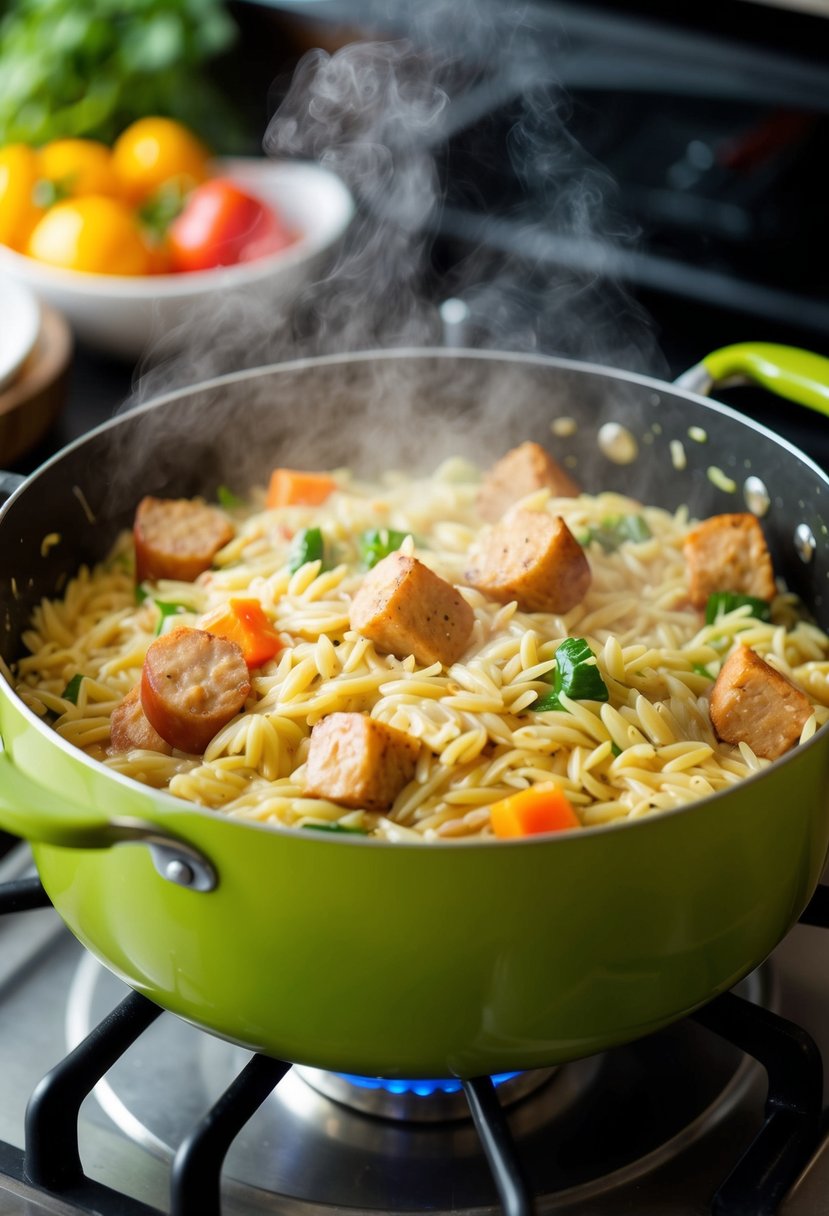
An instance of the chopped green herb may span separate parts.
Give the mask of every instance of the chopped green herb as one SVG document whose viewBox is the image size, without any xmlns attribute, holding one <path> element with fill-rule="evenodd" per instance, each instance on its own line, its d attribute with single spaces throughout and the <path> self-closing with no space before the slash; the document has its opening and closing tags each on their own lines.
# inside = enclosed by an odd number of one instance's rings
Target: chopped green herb
<svg viewBox="0 0 829 1216">
<path fill-rule="evenodd" d="M 324 563 L 324 542 L 322 533 L 319 527 L 300 529 L 294 537 L 289 557 L 289 571 L 295 572 L 308 562 L 319 560 Z"/>
<path fill-rule="evenodd" d="M 648 525 L 643 516 L 631 514 L 629 515 L 605 517 L 600 523 L 579 536 L 579 543 L 585 546 L 595 540 L 605 552 L 614 552 L 626 541 L 639 542 L 649 539 L 652 534 Z"/>
<path fill-rule="evenodd" d="M 225 509 L 232 509 L 243 505 L 244 501 L 241 497 L 237 495 L 225 485 L 218 486 L 216 494 L 218 503 Z"/>
<path fill-rule="evenodd" d="M 306 823 L 301 826 L 305 829 L 313 830 L 331 833 L 344 834 L 368 835 L 364 829 L 357 827 L 351 827 L 336 823 Z"/>
<path fill-rule="evenodd" d="M 707 602 L 705 612 L 705 618 L 706 624 L 712 624 L 720 616 L 742 606 L 749 606 L 751 616 L 759 620 L 767 622 L 771 620 L 770 604 L 766 601 L 759 598 L 727 591 L 720 591 L 712 593 Z"/>
<path fill-rule="evenodd" d="M 556 664 L 553 674 L 553 691 L 539 698 L 530 708 L 535 712 L 564 709 L 558 696 L 562 692 L 574 699 L 583 700 L 608 701 L 609 691 L 603 680 L 594 656 L 584 638 L 567 638 L 559 646 L 555 654 Z"/>
<path fill-rule="evenodd" d="M 358 539 L 358 546 L 362 562 L 366 569 L 370 569 L 381 560 L 399 549 L 405 540 L 409 533 L 385 528 L 368 530 L 362 533 Z"/>
<path fill-rule="evenodd" d="M 692 668 L 693 672 L 710 680 L 714 680 L 715 678 L 708 668 L 701 664 L 693 663 Z"/>
<path fill-rule="evenodd" d="M 622 754 L 622 749 L 619 745 L 614 742 L 611 742 L 611 751 L 614 758 Z"/>
<path fill-rule="evenodd" d="M 165 625 L 167 618 L 176 615 L 192 611 L 192 606 L 177 602 L 167 602 L 156 600 L 154 601 L 159 612 L 159 618 L 156 630 L 156 636 L 160 635 Z"/>
<path fill-rule="evenodd" d="M 193 606 L 180 602 L 168 602 L 157 600 L 145 584 L 138 584 L 135 590 L 136 603 L 140 605 L 150 599 L 158 609 L 159 615 L 156 631 L 156 637 L 162 632 L 166 619 L 173 615 L 194 611 Z"/>
<path fill-rule="evenodd" d="M 63 691 L 62 696 L 65 699 L 76 705 L 82 681 L 85 677 L 80 673 L 76 673 L 69 681 Z"/>
</svg>

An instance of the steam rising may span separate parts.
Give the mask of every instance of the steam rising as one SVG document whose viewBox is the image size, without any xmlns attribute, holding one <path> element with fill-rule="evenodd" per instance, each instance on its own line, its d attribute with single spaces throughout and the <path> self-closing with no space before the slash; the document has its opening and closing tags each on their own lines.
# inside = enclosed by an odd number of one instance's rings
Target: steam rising
<svg viewBox="0 0 829 1216">
<path fill-rule="evenodd" d="M 419 5 L 404 38 L 351 44 L 330 55 L 318 49 L 303 57 L 267 129 L 263 147 L 270 156 L 313 159 L 340 176 L 355 195 L 357 215 L 333 257 L 288 301 L 272 288 L 227 293 L 196 311 L 183 328 L 160 339 L 146 362 L 128 407 L 217 375 L 300 357 L 368 350 L 441 345 L 439 304 L 446 294 L 462 297 L 471 312 L 470 344 L 491 349 L 545 352 L 656 373 L 663 371 L 646 316 L 613 277 L 616 255 L 636 238 L 612 211 L 613 183 L 606 171 L 588 157 L 568 132 L 569 100 L 554 78 L 555 54 L 524 15 L 498 3 Z M 390 383 L 386 365 L 380 387 L 385 413 L 383 464 L 396 464 L 390 441 L 399 429 L 390 414 L 399 405 L 404 419 L 414 403 L 423 411 L 422 394 L 412 385 Z M 481 205 L 477 221 L 457 204 L 458 191 L 473 203 L 484 179 L 517 181 L 521 190 L 497 211 Z M 448 281 L 439 279 L 432 264 L 436 228 L 463 244 Z M 230 441 L 235 428 L 201 415 L 199 427 Z M 318 450 L 317 467 L 344 463 L 343 453 Z M 467 131 L 472 132 L 472 166 L 457 160 Z M 511 121 L 503 132 L 490 114 L 505 105 Z M 350 433 L 355 436 L 354 402 L 349 399 Z"/>
</svg>

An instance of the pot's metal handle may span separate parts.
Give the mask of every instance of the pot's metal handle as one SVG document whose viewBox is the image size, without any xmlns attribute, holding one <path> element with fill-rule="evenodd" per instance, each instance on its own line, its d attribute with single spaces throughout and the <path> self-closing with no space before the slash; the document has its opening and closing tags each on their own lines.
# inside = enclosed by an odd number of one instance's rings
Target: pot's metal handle
<svg viewBox="0 0 829 1216">
<path fill-rule="evenodd" d="M 60 848 L 87 850 L 98 850 L 126 844 L 142 844 L 148 847 L 155 867 L 164 879 L 177 885 L 201 892 L 212 891 L 218 884 L 218 875 L 210 861 L 194 847 L 151 822 L 129 817 L 108 818 L 81 809 L 37 785 L 18 770 L 0 742 L 0 828 L 34 844 L 45 844 Z"/>
<path fill-rule="evenodd" d="M 771 343 L 739 343 L 715 351 L 677 378 L 676 385 L 706 396 L 716 387 L 725 387 L 753 382 L 780 396 L 829 416 L 829 359 L 799 348 Z"/>
</svg>

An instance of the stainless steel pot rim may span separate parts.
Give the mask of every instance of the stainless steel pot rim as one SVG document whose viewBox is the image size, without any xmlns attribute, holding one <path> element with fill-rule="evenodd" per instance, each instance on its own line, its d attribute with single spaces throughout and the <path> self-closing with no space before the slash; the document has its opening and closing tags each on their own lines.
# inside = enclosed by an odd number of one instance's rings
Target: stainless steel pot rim
<svg viewBox="0 0 829 1216">
<path fill-rule="evenodd" d="M 253 380 L 276 374 L 290 374 L 312 368 L 379 361 L 430 359 L 460 360 L 525 364 L 596 375 L 650 389 L 657 393 L 669 392 L 713 413 L 722 415 L 767 438 L 799 459 L 829 489 L 829 475 L 806 454 L 779 434 L 724 404 L 669 382 L 639 373 L 614 368 L 608 365 L 531 352 L 438 347 L 405 347 L 313 356 L 254 367 L 228 373 L 163 393 L 112 418 L 69 443 L 35 470 L 0 508 L 0 522 L 9 505 L 35 481 L 40 474 L 59 462 L 68 453 L 84 446 L 87 441 L 117 427 L 124 420 L 203 391 L 210 391 L 226 385 Z"/>
</svg>

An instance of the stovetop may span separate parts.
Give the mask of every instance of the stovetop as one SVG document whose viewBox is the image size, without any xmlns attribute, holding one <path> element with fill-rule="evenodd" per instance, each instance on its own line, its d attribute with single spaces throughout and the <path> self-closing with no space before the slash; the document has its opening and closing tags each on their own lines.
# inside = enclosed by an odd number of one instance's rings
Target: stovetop
<svg viewBox="0 0 829 1216">
<path fill-rule="evenodd" d="M 12 1216 L 76 1216 L 79 1212 L 113 1216 L 212 1216 L 365 1214 L 538 1212 L 588 1216 L 696 1216 L 716 1210 L 719 1216 L 780 1212 L 781 1216 L 829 1216 L 829 1133 L 811 1118 L 808 1150 L 796 1146 L 784 1197 L 774 1180 L 800 1100 L 788 1090 L 795 1073 L 815 1065 L 795 1028 L 794 1054 L 778 1060 L 769 1098 L 765 1070 L 721 1036 L 733 1017 L 757 1016 L 761 1030 L 770 1009 L 804 1028 L 829 1060 L 829 932 L 798 924 L 764 967 L 701 1013 L 644 1040 L 553 1070 L 531 1094 L 506 1107 L 504 1119 L 532 1200 L 531 1209 L 511 1205 L 509 1190 L 498 1192 L 476 1123 L 468 1117 L 433 1123 L 391 1121 L 353 1110 L 317 1092 L 297 1069 L 285 1069 L 157 1010 L 118 981 L 74 940 L 50 906 L 0 915 L 0 1212 Z M 82 1181 L 61 1179 L 71 1113 L 60 1093 L 52 1111 L 41 1096 L 37 1120 L 29 1116 L 28 1172 L 40 1180 L 54 1174 L 46 1190 L 23 1179 L 26 1107 L 41 1078 L 91 1035 L 98 1049 L 116 1040 L 113 1064 L 81 1107 L 77 1122 Z M 221 1165 L 221 1124 L 240 1092 L 258 1085 L 223 1163 L 220 1209 L 199 1173 L 193 1193 L 171 1187 L 171 1175 L 182 1171 L 182 1146 L 211 1120 L 219 1136 L 189 1155 L 210 1176 Z M 0 884 L 32 872 L 23 846 L 0 863 Z M 745 1169 L 765 1121 L 765 1158 Z M 136 1015 L 143 1029 L 134 1040 L 121 1026 Z M 45 1143 L 32 1144 L 38 1122 Z"/>
<path fill-rule="evenodd" d="M 808 1102 L 815 1103 L 814 1061 L 796 1033 L 770 1088 L 765 1069 L 715 1032 L 757 1009 L 761 1028 L 767 1007 L 804 1030 L 829 1064 L 829 930 L 801 923 L 737 993 L 645 1040 L 563 1066 L 505 1111 L 506 1147 L 496 1118 L 459 1118 L 437 1123 L 391 1122 L 349 1108 L 315 1090 L 295 1069 L 281 1068 L 151 1007 L 95 962 L 48 907 L 0 915 L 0 1216 L 216 1216 L 209 1181 L 222 1163 L 223 1129 L 235 1116 L 242 1129 L 229 1142 L 221 1173 L 221 1216 L 406 1216 L 421 1212 L 484 1216 L 527 1211 L 509 1185 L 512 1149 L 528 1186 L 533 1212 L 583 1216 L 829 1216 L 829 1119 L 800 1111 L 801 1094 L 787 1082 L 804 1066 Z M 676 374 L 715 346 L 751 337 L 799 342 L 825 336 L 825 304 L 808 224 L 789 225 L 788 211 L 807 194 L 821 157 L 802 158 L 801 196 L 781 171 L 779 190 L 764 190 L 762 200 L 780 198 L 784 237 L 770 266 L 791 273 L 793 241 L 804 252 L 800 307 L 763 314 L 756 273 L 770 274 L 751 239 L 739 243 L 702 227 L 723 210 L 705 207 L 711 174 L 681 185 L 682 197 L 699 204 L 689 228 L 687 211 L 665 211 L 677 193 L 654 189 L 654 146 L 662 149 L 665 168 L 688 168 L 672 147 L 679 138 L 694 152 L 732 116 L 743 123 L 739 105 L 692 106 L 693 88 L 682 86 L 680 102 L 671 102 L 670 141 L 643 141 L 643 132 L 662 126 L 664 113 L 651 91 L 612 110 L 594 107 L 603 119 L 585 137 L 615 141 L 606 160 L 616 169 L 633 214 L 640 216 L 658 255 L 702 247 L 705 255 L 670 264 L 670 291 L 653 279 L 654 257 L 626 265 L 658 329 L 665 364 L 637 369 L 656 375 Z M 73 365 L 67 407 L 53 431 L 17 467 L 27 473 L 64 444 L 104 420 L 127 398 L 140 371 L 78 346 Z M 73 1103 L 61 1093 L 36 1103 L 38 1135 L 26 1133 L 27 1108 L 42 1079 L 90 1037 L 115 1057 L 95 1091 L 81 1103 L 76 1125 L 82 1177 L 72 1176 Z M 804 413 L 739 389 L 728 402 L 779 430 L 825 466 L 829 461 L 826 430 Z M 572 85 L 587 104 L 608 91 L 608 65 L 629 74 L 637 56 L 574 55 Z M 0 860 L 0 884 L 32 874 L 23 848 Z M 795 100 L 819 112 L 818 133 L 826 146 L 826 93 Z M 741 294 L 731 261 L 739 254 L 750 262 L 751 280 Z M 558 5 L 586 29 L 596 22 L 592 7 Z M 449 231 L 436 245 L 451 270 L 457 242 Z M 769 213 L 743 193 L 736 200 L 751 221 Z M 724 78 L 730 85 L 742 78 L 724 49 Z M 707 282 L 697 273 L 699 260 L 726 273 Z M 469 1091 L 472 1107 L 491 1096 L 484 1084 Z M 803 1122 L 808 1149 L 788 1134 Z M 183 1169 L 193 1174 L 195 1188 L 175 1184 Z M 681 39 L 683 59 L 694 61 L 693 42 Z M 805 92 L 809 77 L 794 72 L 791 79 Z M 491 1154 L 502 1163 L 498 1193 Z M 820 203 L 808 210 L 819 233 Z M 707 62 L 693 80 L 706 81 L 712 66 Z M 480 1135 L 494 1131 L 495 1144 L 485 1148 Z M 763 1154 L 752 1156 L 759 1135 Z M 238 1114 L 247 1101 L 251 1118 Z"/>
</svg>

